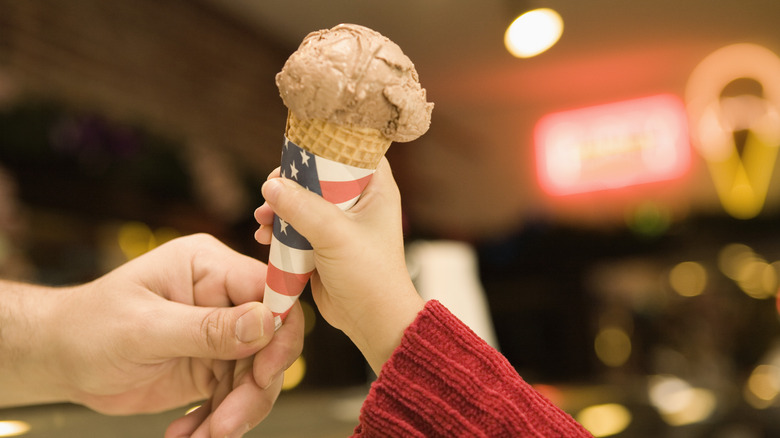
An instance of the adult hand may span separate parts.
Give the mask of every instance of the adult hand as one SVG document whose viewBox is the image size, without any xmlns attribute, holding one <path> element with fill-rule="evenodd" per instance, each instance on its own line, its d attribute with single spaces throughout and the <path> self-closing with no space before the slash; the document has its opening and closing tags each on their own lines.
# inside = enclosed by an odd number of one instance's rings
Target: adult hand
<svg viewBox="0 0 780 438">
<path fill-rule="evenodd" d="M 165 437 L 241 436 L 267 416 L 281 389 L 282 373 L 300 354 L 302 347 L 303 318 L 299 305 L 293 309 L 283 327 L 275 333 L 271 313 L 261 302 L 266 268 L 262 263 L 233 251 L 209 235 L 194 235 L 171 241 L 133 260 L 91 283 L 58 291 L 55 305 L 47 322 L 51 329 L 44 345 L 56 366 L 52 372 L 67 392 L 67 399 L 107 414 L 126 414 L 163 411 L 207 398 L 206 403 L 192 413 L 172 423 Z"/>
<path fill-rule="evenodd" d="M 383 159 L 374 175 L 355 206 L 345 212 L 290 180 L 279 177 L 278 170 L 273 172 L 261 189 L 267 202 L 256 210 L 255 217 L 261 227 L 254 236 L 260 243 L 269 244 L 271 239 L 273 213 L 277 214 L 308 239 L 314 249 L 316 270 L 311 279 L 313 297 L 324 319 L 347 334 L 360 349 L 376 373 L 399 344 L 404 330 L 414 319 L 425 304 L 414 288 L 406 268 L 402 232 L 400 194 L 387 160 Z"/>
</svg>

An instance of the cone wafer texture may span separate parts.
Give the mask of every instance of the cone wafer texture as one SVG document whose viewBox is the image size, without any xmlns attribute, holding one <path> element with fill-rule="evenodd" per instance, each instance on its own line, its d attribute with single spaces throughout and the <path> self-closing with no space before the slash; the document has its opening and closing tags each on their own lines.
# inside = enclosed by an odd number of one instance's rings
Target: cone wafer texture
<svg viewBox="0 0 780 438">
<path fill-rule="evenodd" d="M 288 115 L 286 134 L 287 138 L 303 148 L 321 157 L 352 166 L 369 169 L 376 169 L 381 159 L 390 147 L 391 141 L 385 137 L 377 130 L 372 128 L 350 127 L 336 124 L 317 119 L 302 121 L 296 118 L 291 111 Z"/>
</svg>

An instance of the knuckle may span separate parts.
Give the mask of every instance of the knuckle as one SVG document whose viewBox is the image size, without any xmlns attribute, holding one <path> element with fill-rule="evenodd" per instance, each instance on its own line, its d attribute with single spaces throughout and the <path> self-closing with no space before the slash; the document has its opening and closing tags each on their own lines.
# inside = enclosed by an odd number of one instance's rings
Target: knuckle
<svg viewBox="0 0 780 438">
<path fill-rule="evenodd" d="M 231 326 L 225 313 L 215 309 L 209 312 L 203 319 L 200 326 L 200 331 L 201 339 L 205 341 L 207 349 L 217 352 L 225 352 L 230 345 L 231 332 L 228 328 Z"/>
<path fill-rule="evenodd" d="M 197 233 L 185 237 L 189 243 L 197 247 L 204 246 L 209 246 L 214 245 L 218 243 L 217 239 L 213 236 L 209 234 L 205 233 Z"/>
<path fill-rule="evenodd" d="M 293 189 L 289 191 L 290 197 L 280 197 L 280 206 L 284 211 L 285 215 L 289 218 L 291 222 L 297 222 L 305 211 L 304 204 L 305 194 L 304 189 L 295 183 L 290 183 L 289 186 Z"/>
</svg>

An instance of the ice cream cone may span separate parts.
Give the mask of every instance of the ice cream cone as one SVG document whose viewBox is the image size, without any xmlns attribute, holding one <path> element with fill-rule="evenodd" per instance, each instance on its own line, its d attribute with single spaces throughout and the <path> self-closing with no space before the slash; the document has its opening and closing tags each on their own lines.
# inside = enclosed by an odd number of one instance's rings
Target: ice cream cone
<svg viewBox="0 0 780 438">
<path fill-rule="evenodd" d="M 344 126 L 316 119 L 310 120 L 299 120 L 292 111 L 288 111 L 286 134 L 287 138 L 302 148 L 318 156 L 344 164 L 367 169 L 376 169 L 381 159 L 385 154 L 391 143 L 379 130 L 371 128 Z"/>
<path fill-rule="evenodd" d="M 281 176 L 293 180 L 344 210 L 351 208 L 358 200 L 391 143 L 413 141 L 428 130 L 433 103 L 427 102 L 425 90 L 420 86 L 414 65 L 395 43 L 373 30 L 355 24 L 341 24 L 330 29 L 309 33 L 276 76 L 276 83 L 288 111 L 285 139 L 282 155 Z M 310 243 L 285 221 L 275 216 L 263 302 L 273 311 L 278 329 L 305 286 L 314 268 L 314 251 Z"/>
<path fill-rule="evenodd" d="M 318 194 L 345 211 L 353 206 L 368 183 L 384 153 L 391 143 L 379 131 L 368 128 L 350 128 L 319 121 L 302 122 L 289 112 L 286 137 L 282 154 L 281 176 L 295 181 L 308 190 Z M 278 329 L 305 286 L 314 268 L 314 252 L 307 240 L 291 226 L 275 216 L 264 296 L 264 302 L 274 315 L 276 328 Z"/>
</svg>

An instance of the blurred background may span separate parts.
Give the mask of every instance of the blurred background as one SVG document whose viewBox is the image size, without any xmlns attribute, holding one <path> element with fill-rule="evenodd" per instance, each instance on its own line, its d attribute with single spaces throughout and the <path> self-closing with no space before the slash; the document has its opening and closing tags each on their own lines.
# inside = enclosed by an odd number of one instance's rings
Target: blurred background
<svg viewBox="0 0 780 438">
<path fill-rule="evenodd" d="M 780 436 L 780 326 L 777 302 L 780 261 L 780 171 L 775 171 L 780 133 L 780 35 L 776 30 L 780 4 L 772 0 L 656 0 L 652 1 L 490 0 L 305 1 L 301 0 L 31 1 L 0 0 L 0 277 L 56 285 L 88 281 L 176 236 L 208 231 L 242 253 L 267 261 L 267 249 L 255 243 L 252 211 L 263 202 L 259 186 L 279 161 L 286 113 L 273 78 L 307 33 L 349 21 L 376 29 L 400 45 L 415 64 L 430 101 L 436 102 L 430 132 L 415 142 L 391 146 L 388 156 L 403 194 L 410 270 L 423 296 L 439 298 L 506 355 L 520 374 L 598 436 L 754 438 Z M 350 435 L 372 376 L 356 348 L 319 318 L 306 291 L 307 331 L 303 356 L 285 377 L 287 387 L 269 418 L 249 436 L 284 437 Z M 112 419 L 70 404 L 0 410 L 0 436 L 115 437 L 161 436 L 168 422 L 185 411 Z M 563 29 L 544 53 L 512 55 L 504 43 L 508 27 L 521 13 L 539 8 L 555 9 Z M 543 38 L 533 29 L 532 42 Z"/>
</svg>

